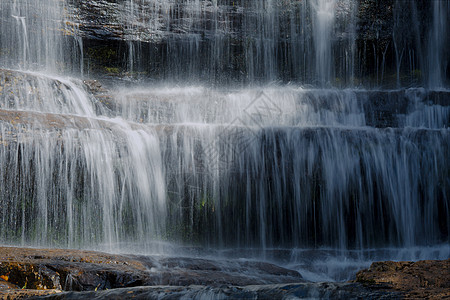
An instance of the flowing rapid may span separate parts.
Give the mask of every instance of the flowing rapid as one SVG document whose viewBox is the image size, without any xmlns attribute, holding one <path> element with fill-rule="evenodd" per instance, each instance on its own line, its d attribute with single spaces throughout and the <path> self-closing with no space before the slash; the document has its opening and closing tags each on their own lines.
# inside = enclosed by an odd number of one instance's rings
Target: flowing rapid
<svg viewBox="0 0 450 300">
<path fill-rule="evenodd" d="M 449 257 L 450 205 L 449 131 L 450 115 L 448 16 L 450 12 L 450 1 L 433 1 L 428 7 L 420 1 L 391 1 L 390 15 L 371 24 L 366 18 L 381 8 L 367 1 L 337 0 L 282 1 L 274 0 L 231 1 L 183 0 L 66 1 L 4 0 L 0 3 L 0 106 L 0 244 L 91 249 L 142 254 L 197 255 L 269 260 L 300 271 L 307 280 L 347 280 L 360 268 L 380 259 L 445 259 Z M 121 73 L 108 79 L 97 68 L 103 62 L 108 73 Z M 106 90 L 90 78 L 104 78 Z M 106 39 L 110 48 L 101 44 Z"/>
</svg>

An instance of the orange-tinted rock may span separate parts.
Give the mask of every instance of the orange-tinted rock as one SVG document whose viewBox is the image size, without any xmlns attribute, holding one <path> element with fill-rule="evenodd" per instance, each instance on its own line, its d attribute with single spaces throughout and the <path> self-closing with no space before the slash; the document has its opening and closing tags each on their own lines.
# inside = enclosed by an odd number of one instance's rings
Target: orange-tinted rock
<svg viewBox="0 0 450 300">
<path fill-rule="evenodd" d="M 356 281 L 375 289 L 397 290 L 404 293 L 406 299 L 416 299 L 420 298 L 437 299 L 441 299 L 446 297 L 450 297 L 450 259 L 442 261 L 427 261 L 409 262 L 394 262 L 390 261 L 384 262 L 374 262 L 369 269 L 358 272 L 356 276 Z"/>
</svg>

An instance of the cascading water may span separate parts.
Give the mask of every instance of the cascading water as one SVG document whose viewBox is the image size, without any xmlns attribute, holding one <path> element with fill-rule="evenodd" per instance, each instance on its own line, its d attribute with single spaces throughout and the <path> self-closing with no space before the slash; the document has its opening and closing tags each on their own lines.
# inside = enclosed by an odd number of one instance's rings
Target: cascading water
<svg viewBox="0 0 450 300">
<path fill-rule="evenodd" d="M 310 273 L 308 279 L 345 279 L 341 269 L 352 271 L 374 259 L 448 258 L 450 221 L 448 150 L 449 146 L 450 95 L 446 87 L 448 62 L 445 37 L 449 3 L 437 1 L 428 11 L 432 22 L 418 21 L 418 41 L 405 34 L 401 8 L 419 10 L 421 3 L 396 1 L 389 41 L 376 42 L 381 32 L 363 39 L 357 31 L 358 16 L 372 12 L 365 2 L 346 0 L 321 0 L 299 1 L 254 0 L 239 4 L 229 1 L 96 1 L 49 1 L 3 1 L 0 5 L 0 65 L 13 70 L 0 70 L 0 242 L 8 244 L 90 248 L 145 253 L 161 250 L 162 241 L 222 249 L 240 249 L 242 256 L 273 258 L 270 254 L 282 249 L 290 253 L 283 263 Z M 127 78 L 140 77 L 139 87 L 114 86 L 112 93 L 99 92 L 92 83 L 51 74 L 88 74 L 100 44 L 85 37 L 82 10 L 86 13 L 99 9 L 117 24 L 122 24 L 120 60 Z M 418 87 L 393 90 L 356 88 L 338 89 L 328 87 L 363 83 L 371 76 L 379 86 L 389 79 L 400 85 L 417 70 L 412 45 L 422 45 L 427 57 L 420 59 L 425 83 L 436 91 Z M 350 264 L 325 270 L 324 260 L 343 256 Z M 160 83 L 149 85 L 144 79 L 185 82 L 175 87 Z M 272 84 L 262 87 L 261 82 L 290 81 L 290 85 Z M 410 52 L 411 61 L 406 69 L 405 53 Z M 107 56 L 117 50 L 113 48 L 100 53 Z M 72 10 L 79 12 L 76 16 L 66 16 Z M 306 266 L 308 259 L 319 267 Z M 420 31 L 430 38 L 420 39 Z M 328 86 L 322 89 L 306 85 Z"/>
<path fill-rule="evenodd" d="M 318 0 L 313 4 L 314 16 L 314 32 L 313 36 L 315 43 L 316 70 L 319 81 L 323 84 L 329 82 L 331 78 L 331 69 L 333 64 L 332 61 L 331 48 L 332 32 L 334 24 L 336 0 Z"/>
<path fill-rule="evenodd" d="M 29 0 L 21 1 L 5 0 L 0 4 L 1 26 L 0 46 L 2 50 L 0 61 L 3 65 L 18 67 L 25 69 L 43 69 L 50 70 L 63 69 L 62 65 L 66 58 L 71 58 L 64 53 L 66 49 L 64 41 L 65 39 L 62 15 L 64 14 L 64 3 L 57 0 L 50 0 L 45 2 Z M 71 65 L 70 59 L 66 61 Z"/>
<path fill-rule="evenodd" d="M 442 67 L 448 63 L 448 56 L 445 55 L 445 47 L 447 47 L 448 37 L 448 31 L 447 27 L 449 26 L 447 19 L 450 12 L 450 1 L 434 1 L 432 5 L 433 15 L 432 27 L 429 34 L 428 49 L 427 55 L 428 59 L 428 65 L 429 79 L 428 85 L 432 88 L 441 87 L 443 83 L 443 79 L 445 72 Z"/>
</svg>

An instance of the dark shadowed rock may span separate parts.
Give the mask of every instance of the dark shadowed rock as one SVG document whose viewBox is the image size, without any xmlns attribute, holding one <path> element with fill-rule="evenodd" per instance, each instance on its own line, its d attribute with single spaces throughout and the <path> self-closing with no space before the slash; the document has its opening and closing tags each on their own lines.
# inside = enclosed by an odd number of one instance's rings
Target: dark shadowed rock
<svg viewBox="0 0 450 300">
<path fill-rule="evenodd" d="M 0 299 L 34 298 L 57 299 L 181 299 L 201 297 L 219 298 L 260 299 L 314 298 L 333 299 L 415 299 L 419 298 L 438 299 L 448 297 L 450 289 L 448 278 L 450 261 L 390 262 L 376 262 L 369 269 L 358 272 L 355 282 L 343 283 L 313 283 L 303 282 L 301 275 L 294 271 L 263 262 L 229 260 L 225 261 L 196 258 L 188 258 L 115 255 L 93 251 L 0 247 Z"/>
<path fill-rule="evenodd" d="M 189 77 L 199 75 L 201 70 L 215 66 L 219 69 L 207 74 L 222 81 L 231 78 L 238 78 L 237 83 L 253 75 L 249 72 L 248 57 L 241 54 L 249 50 L 249 46 L 260 37 L 253 32 L 260 32 L 264 24 L 256 22 L 259 15 L 263 15 L 251 1 L 215 1 L 204 1 L 200 11 L 192 13 L 191 1 L 175 1 L 176 5 L 163 6 L 147 1 L 135 1 L 131 6 L 124 1 L 106 0 L 71 0 L 68 5 L 66 26 L 67 33 L 82 38 L 91 73 L 102 75 L 147 77 L 161 79 L 173 67 L 171 59 L 165 59 L 180 49 L 179 55 L 186 55 L 184 44 L 195 43 L 198 49 L 190 56 L 203 67 L 185 75 Z M 336 81 L 337 86 L 346 80 L 340 65 L 341 56 L 348 51 L 349 44 L 354 44 L 355 61 L 354 74 L 351 85 L 366 82 L 370 85 L 395 87 L 397 74 L 402 82 L 416 85 L 424 79 L 425 70 L 418 69 L 411 71 L 405 61 L 398 75 L 395 68 L 397 47 L 411 53 L 419 61 L 426 45 L 432 11 L 427 1 L 384 1 L 370 0 L 350 1 L 338 0 L 336 4 L 336 24 L 334 34 Z M 289 82 L 300 80 L 310 82 L 308 75 L 296 72 L 293 68 L 300 67 L 295 56 L 313 46 L 313 38 L 308 34 L 302 35 L 302 39 L 297 39 L 301 32 L 310 30 L 312 13 L 307 1 L 275 1 L 274 10 L 278 11 L 272 34 L 278 36 L 271 41 L 276 50 L 274 56 L 283 53 L 289 58 L 278 56 L 275 61 L 281 61 L 277 79 Z M 221 49 L 230 48 L 229 54 L 225 51 L 215 61 L 215 65 L 206 64 L 213 53 L 208 50 L 213 48 L 215 43 L 223 43 Z M 261 72 L 252 79 L 258 80 L 260 76 L 264 78 L 265 68 L 253 70 Z M 136 48 L 146 55 L 128 57 Z M 178 73 L 187 71 L 186 66 L 172 71 L 175 78 Z M 354 32 L 345 26 L 354 18 Z M 308 65 L 303 72 L 307 74 L 312 65 Z M 132 68 L 126 67 L 136 59 Z M 417 28 L 410 28 L 414 21 Z M 300 32 L 291 32 L 294 27 Z M 291 52 L 291 47 L 298 50 Z M 351 41 L 354 33 L 355 41 Z"/>
<path fill-rule="evenodd" d="M 197 286 L 190 286 L 186 287 L 174 286 L 142 287 L 118 289 L 96 292 L 65 292 L 43 298 L 45 299 L 148 299 L 156 299 L 160 300 L 177 299 L 260 299 L 268 300 L 277 299 L 372 299 L 400 299 L 399 293 L 371 290 L 366 288 L 359 284 L 319 283 L 298 283 L 296 284 L 270 285 L 234 286 L 213 287 Z"/>
<path fill-rule="evenodd" d="M 190 258 L 164 258 L 145 256 L 133 256 L 115 255 L 90 251 L 49 249 L 36 249 L 5 247 L 0 247 L 0 275 L 3 280 L 0 285 L 0 295 L 5 297 L 14 293 L 24 293 L 16 289 L 82 291 L 93 291 L 140 286 L 157 286 L 161 285 L 182 286 L 199 285 L 213 287 L 228 285 L 236 286 L 241 285 L 303 282 L 302 276 L 298 272 L 262 262 L 218 261 Z"/>
</svg>

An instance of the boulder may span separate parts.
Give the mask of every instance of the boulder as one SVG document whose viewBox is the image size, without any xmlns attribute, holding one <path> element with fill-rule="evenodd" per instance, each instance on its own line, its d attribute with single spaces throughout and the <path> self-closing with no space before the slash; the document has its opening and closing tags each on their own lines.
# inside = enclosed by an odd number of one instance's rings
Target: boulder
<svg viewBox="0 0 450 300">
<path fill-rule="evenodd" d="M 414 262 L 396 262 L 390 261 L 380 262 L 376 262 L 371 265 L 369 269 L 363 270 L 357 273 L 356 278 L 356 282 L 362 283 L 363 285 L 372 289 L 400 291 L 406 299 L 442 299 L 450 297 L 450 259 L 440 261 L 433 261 L 429 260 Z"/>
<path fill-rule="evenodd" d="M 49 249 L 36 249 L 9 247 L 0 247 L 0 296 L 8 293 L 12 290 L 22 289 L 66 291 L 92 291 L 140 286 L 154 286 L 161 285 L 180 286 L 201 285 L 213 287 L 224 285 L 240 285 L 303 282 L 302 276 L 298 272 L 280 267 L 269 263 L 244 261 L 217 260 L 183 257 L 170 257 L 134 256 L 116 255 L 92 251 Z"/>
</svg>

